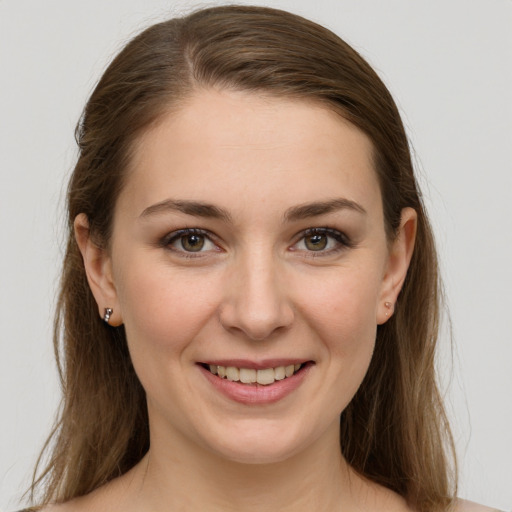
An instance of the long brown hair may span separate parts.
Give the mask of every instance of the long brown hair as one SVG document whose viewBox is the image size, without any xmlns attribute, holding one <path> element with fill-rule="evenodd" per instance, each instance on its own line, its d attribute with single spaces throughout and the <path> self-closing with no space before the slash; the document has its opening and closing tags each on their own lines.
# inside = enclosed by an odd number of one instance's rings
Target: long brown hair
<svg viewBox="0 0 512 512">
<path fill-rule="evenodd" d="M 55 346 L 64 396 L 56 425 L 46 445 L 32 487 L 33 497 L 41 487 L 41 502 L 62 502 L 87 493 L 127 471 L 141 459 L 150 446 L 145 394 L 131 364 L 123 327 L 104 326 L 87 282 L 82 259 L 74 237 L 73 222 L 78 213 L 86 213 L 95 243 L 108 247 L 114 209 L 130 159 L 140 135 L 172 108 L 178 108 L 196 89 L 212 87 L 236 89 L 321 102 L 367 133 L 373 144 L 375 169 L 381 186 L 388 239 L 397 233 L 402 208 L 413 207 L 418 215 L 416 249 L 393 318 L 378 328 L 375 352 L 368 372 L 356 395 L 341 416 L 341 453 L 360 474 L 401 494 L 418 511 L 447 510 L 454 495 L 456 486 L 453 444 L 436 381 L 434 359 L 438 330 L 440 291 L 435 245 L 414 175 L 408 142 L 396 105 L 381 80 L 362 57 L 332 32 L 304 18 L 269 7 L 225 6 L 201 10 L 186 16 L 154 25 L 133 39 L 111 63 L 88 101 L 76 132 L 80 154 L 68 187 L 68 238 L 55 324 Z"/>
</svg>

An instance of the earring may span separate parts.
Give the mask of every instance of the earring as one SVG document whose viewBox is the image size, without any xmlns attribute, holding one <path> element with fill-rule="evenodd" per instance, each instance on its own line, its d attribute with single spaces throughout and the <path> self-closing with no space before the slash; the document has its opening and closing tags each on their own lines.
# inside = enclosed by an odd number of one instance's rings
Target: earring
<svg viewBox="0 0 512 512">
<path fill-rule="evenodd" d="M 385 302 L 385 306 L 388 310 L 389 309 L 392 307 L 392 303 L 390 302 Z"/>
<path fill-rule="evenodd" d="M 386 302 L 384 303 L 385 307 L 389 310 L 386 312 L 386 316 L 390 316 L 392 312 L 393 304 L 390 302 Z"/>
<path fill-rule="evenodd" d="M 104 310 L 104 314 L 103 319 L 106 324 L 110 324 L 109 323 L 110 318 L 113 313 L 113 309 L 111 308 L 105 308 Z"/>
</svg>

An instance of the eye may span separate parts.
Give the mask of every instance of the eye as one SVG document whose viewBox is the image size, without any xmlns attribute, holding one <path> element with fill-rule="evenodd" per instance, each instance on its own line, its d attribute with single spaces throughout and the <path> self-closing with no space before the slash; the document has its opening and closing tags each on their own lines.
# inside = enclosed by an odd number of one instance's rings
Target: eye
<svg viewBox="0 0 512 512">
<path fill-rule="evenodd" d="M 185 229 L 172 233 L 165 238 L 163 245 L 176 252 L 197 253 L 219 250 L 218 246 L 214 243 L 205 231 L 195 228 L 193 229 Z"/>
<path fill-rule="evenodd" d="M 323 250 L 328 246 L 329 240 L 328 236 L 324 233 L 315 233 L 307 235 L 303 238 L 305 247 L 309 250 L 315 251 L 319 251 Z"/>
<path fill-rule="evenodd" d="M 302 233 L 302 238 L 296 243 L 294 245 L 292 249 L 309 252 L 326 253 L 333 253 L 351 246 L 350 241 L 346 235 L 337 230 L 329 228 L 311 228 Z"/>
</svg>

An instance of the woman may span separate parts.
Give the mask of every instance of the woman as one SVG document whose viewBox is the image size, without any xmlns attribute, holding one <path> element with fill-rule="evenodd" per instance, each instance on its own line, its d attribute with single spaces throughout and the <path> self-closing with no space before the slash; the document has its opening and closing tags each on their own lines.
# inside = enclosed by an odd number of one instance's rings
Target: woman
<svg viewBox="0 0 512 512">
<path fill-rule="evenodd" d="M 395 104 L 379 78 L 358 54 L 328 30 L 292 14 L 265 8 L 225 7 L 207 9 L 151 27 L 128 44 L 107 70 L 89 100 L 77 133 L 80 155 L 68 189 L 69 235 L 56 325 L 65 395 L 61 415 L 49 443 L 50 459 L 32 488 L 42 487 L 42 510 L 108 510 L 112 511 L 207 510 L 488 510 L 457 501 L 453 445 L 436 383 L 433 364 L 437 332 L 439 289 L 434 243 L 413 173 L 406 136 Z"/>
</svg>

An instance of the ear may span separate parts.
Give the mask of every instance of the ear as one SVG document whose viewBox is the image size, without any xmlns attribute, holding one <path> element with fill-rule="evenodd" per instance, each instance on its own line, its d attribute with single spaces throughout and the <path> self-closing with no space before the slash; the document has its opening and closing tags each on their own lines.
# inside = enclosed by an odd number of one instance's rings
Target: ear
<svg viewBox="0 0 512 512">
<path fill-rule="evenodd" d="M 82 213 L 75 218 L 74 224 L 75 238 L 81 252 L 89 285 L 98 306 L 99 317 L 104 318 L 106 307 L 113 310 L 108 322 L 112 326 L 118 326 L 122 324 L 122 318 L 112 272 L 112 265 L 110 256 L 107 250 L 98 246 L 91 238 L 88 219 L 86 215 Z"/>
<path fill-rule="evenodd" d="M 411 208 L 404 208 L 401 213 L 401 220 L 399 229 L 397 235 L 391 244 L 389 252 L 385 275 L 384 275 L 379 303 L 377 307 L 377 324 L 384 324 L 392 315 L 399 294 L 405 280 L 414 249 L 417 226 L 417 214 L 415 210 Z"/>
</svg>

